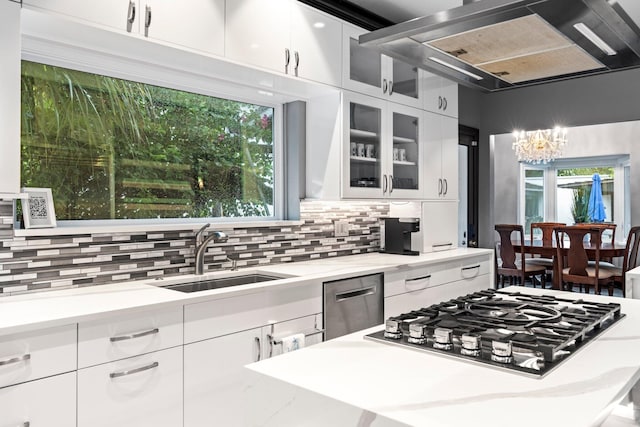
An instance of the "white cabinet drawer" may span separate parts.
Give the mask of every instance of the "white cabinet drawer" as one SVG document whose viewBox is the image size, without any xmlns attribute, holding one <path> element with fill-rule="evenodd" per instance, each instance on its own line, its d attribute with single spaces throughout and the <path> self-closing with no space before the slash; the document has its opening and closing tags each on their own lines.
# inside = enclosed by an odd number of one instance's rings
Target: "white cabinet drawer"
<svg viewBox="0 0 640 427">
<path fill-rule="evenodd" d="M 182 425 L 183 407 L 183 347 L 176 347 L 143 355 L 79 370 L 78 375 L 78 427 L 174 427 Z"/>
<path fill-rule="evenodd" d="M 17 334 L 0 337 L 0 388 L 57 374 L 77 370 L 77 324 L 73 324 L 25 333 Z"/>
<path fill-rule="evenodd" d="M 70 427 L 76 425 L 76 371 L 0 389 L 0 427 L 21 427 L 25 426 L 36 427 L 40 426 L 53 427 Z"/>
<path fill-rule="evenodd" d="M 471 278 L 448 283 L 433 289 L 436 291 L 435 297 L 437 298 L 435 302 L 445 301 L 479 291 L 489 289 L 491 286 L 491 278 L 494 276 L 487 274 L 479 275 Z"/>
<path fill-rule="evenodd" d="M 460 260 L 445 264 L 448 267 L 434 274 L 435 278 L 431 280 L 437 280 L 440 284 L 447 283 L 459 280 L 469 280 L 481 275 L 489 274 L 491 267 L 491 261 L 488 256 L 482 256 Z"/>
<path fill-rule="evenodd" d="M 80 323 L 78 330 L 79 345 L 78 352 L 78 362 L 79 368 L 95 365 L 181 345 L 183 344 L 182 307 L 131 314 L 111 319 Z"/>
<path fill-rule="evenodd" d="M 446 280 L 447 274 L 443 272 L 451 268 L 450 264 L 436 264 L 427 266 L 408 269 L 400 272 L 385 273 L 385 297 L 416 291 L 440 285 Z"/>
<path fill-rule="evenodd" d="M 321 283 L 314 283 L 283 289 L 260 292 L 252 294 L 186 305 L 184 315 L 185 323 L 184 327 L 185 343 L 189 343 L 262 326 L 270 322 L 276 322 L 305 316 L 322 311 L 322 288 Z"/>
</svg>

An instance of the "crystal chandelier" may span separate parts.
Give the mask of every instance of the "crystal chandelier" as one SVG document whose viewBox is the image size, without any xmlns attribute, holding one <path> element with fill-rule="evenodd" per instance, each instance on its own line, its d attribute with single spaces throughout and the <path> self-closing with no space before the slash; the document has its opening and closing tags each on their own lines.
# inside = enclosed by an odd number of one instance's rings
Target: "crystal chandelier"
<svg viewBox="0 0 640 427">
<path fill-rule="evenodd" d="M 512 145 L 518 160 L 531 163 L 547 163 L 559 157 L 565 144 L 567 143 L 567 129 L 557 127 L 553 129 L 530 131 L 516 131 L 513 133 L 515 140 Z"/>
</svg>

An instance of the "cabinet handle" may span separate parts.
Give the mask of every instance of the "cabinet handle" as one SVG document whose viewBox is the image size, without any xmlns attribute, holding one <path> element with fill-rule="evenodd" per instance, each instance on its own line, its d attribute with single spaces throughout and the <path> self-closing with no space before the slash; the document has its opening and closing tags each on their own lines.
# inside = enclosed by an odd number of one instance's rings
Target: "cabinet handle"
<svg viewBox="0 0 640 427">
<path fill-rule="evenodd" d="M 440 177 L 438 180 L 438 195 L 441 196 L 442 194 L 442 189 L 443 187 L 442 180 Z"/>
<path fill-rule="evenodd" d="M 377 294 L 377 289 L 376 285 L 371 287 L 365 288 L 347 291 L 339 293 L 335 295 L 335 301 L 340 302 L 348 300 L 354 298 Z"/>
<path fill-rule="evenodd" d="M 440 96 L 438 96 L 438 109 L 442 109 L 443 102 L 443 98 Z"/>
<path fill-rule="evenodd" d="M 387 180 L 387 174 L 383 175 L 383 194 L 387 192 L 387 185 L 388 187 Z"/>
<path fill-rule="evenodd" d="M 467 267 L 462 267 L 461 271 L 462 270 L 463 271 L 475 269 L 479 269 L 480 268 L 480 264 L 476 265 Z"/>
<path fill-rule="evenodd" d="M 137 368 L 133 369 L 120 371 L 116 372 L 113 372 L 109 374 L 110 378 L 116 378 L 124 376 L 126 376 L 138 373 L 155 368 L 159 366 L 159 362 L 153 362 L 151 364 Z"/>
<path fill-rule="evenodd" d="M 383 94 L 386 94 L 387 92 L 388 86 L 387 79 L 383 79 L 382 90 L 383 88 Z"/>
<path fill-rule="evenodd" d="M 443 110 L 446 110 L 447 109 L 447 105 L 448 105 L 446 97 L 444 97 L 443 100 L 444 101 L 443 104 Z"/>
<path fill-rule="evenodd" d="M 480 264 L 472 266 L 466 267 L 461 268 L 461 277 L 467 279 L 469 279 L 475 277 L 479 274 L 480 268 Z M 465 275 L 465 273 L 470 271 L 471 270 L 475 270 L 474 273 L 476 274 Z"/>
<path fill-rule="evenodd" d="M 285 73 L 289 74 L 288 73 L 288 67 L 290 63 L 290 52 L 289 48 L 285 48 Z"/>
<path fill-rule="evenodd" d="M 3 366 L 17 363 L 30 360 L 30 354 L 24 354 L 24 355 L 12 358 L 7 359 L 0 361 L 0 366 Z"/>
<path fill-rule="evenodd" d="M 146 14 L 145 23 L 145 28 L 149 28 L 151 24 L 152 18 L 152 12 L 151 7 L 147 5 L 145 9 Z"/>
<path fill-rule="evenodd" d="M 448 184 L 447 179 L 445 179 L 443 180 L 444 184 L 443 195 L 446 195 L 448 191 Z"/>
<path fill-rule="evenodd" d="M 295 71 L 295 75 L 297 78 L 298 74 L 298 70 L 300 58 L 299 57 L 299 53 L 298 51 L 294 51 L 294 55 L 295 65 L 294 69 Z"/>
<path fill-rule="evenodd" d="M 112 342 L 116 342 L 120 341 L 133 339 L 159 333 L 159 328 L 155 328 L 153 329 L 128 335 L 117 336 L 115 337 L 110 337 L 110 341 Z"/>
<path fill-rule="evenodd" d="M 408 290 L 421 290 L 426 288 L 427 283 L 429 283 L 431 276 L 432 275 L 429 275 L 425 276 L 412 279 L 405 280 L 405 287 L 408 288 L 412 288 Z M 416 287 L 418 286 L 422 286 L 420 287 Z"/>
<path fill-rule="evenodd" d="M 261 341 L 259 337 L 255 337 L 255 342 L 257 346 L 257 357 L 256 362 L 261 360 Z"/>
<path fill-rule="evenodd" d="M 389 175 L 389 193 L 391 194 L 393 191 L 393 175 Z"/>
<path fill-rule="evenodd" d="M 131 24 L 135 21 L 136 11 L 136 6 L 134 2 L 132 1 L 130 1 L 128 9 L 127 18 L 127 22 Z"/>
<path fill-rule="evenodd" d="M 393 93 L 393 81 L 389 81 L 389 95 L 392 95 Z"/>
</svg>

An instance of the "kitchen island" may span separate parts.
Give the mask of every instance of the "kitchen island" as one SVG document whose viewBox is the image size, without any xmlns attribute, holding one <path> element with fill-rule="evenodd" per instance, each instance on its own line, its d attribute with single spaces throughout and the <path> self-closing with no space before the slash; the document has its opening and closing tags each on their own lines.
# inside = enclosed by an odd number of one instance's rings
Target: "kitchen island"
<svg viewBox="0 0 640 427">
<path fill-rule="evenodd" d="M 247 425 L 274 426 L 470 426 L 581 426 L 600 425 L 640 378 L 640 301 L 590 295 L 572 294 L 577 298 L 620 303 L 625 317 L 591 341 L 543 378 L 534 378 L 435 354 L 415 351 L 362 339 L 364 335 L 382 329 L 378 327 L 341 337 L 309 348 L 247 366 L 247 378 L 251 386 L 247 390 Z M 527 293 L 558 295 L 562 292 L 527 288 Z M 522 290 L 516 287 L 507 290 Z"/>
</svg>

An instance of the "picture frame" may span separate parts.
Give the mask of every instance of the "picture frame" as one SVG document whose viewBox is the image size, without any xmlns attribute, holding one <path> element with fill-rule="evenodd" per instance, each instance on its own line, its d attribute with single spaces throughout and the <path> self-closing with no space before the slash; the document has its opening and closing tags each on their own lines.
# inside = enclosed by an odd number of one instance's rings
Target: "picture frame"
<svg viewBox="0 0 640 427">
<path fill-rule="evenodd" d="M 36 228 L 53 228 L 57 226 L 52 194 L 51 188 L 36 188 L 26 187 L 21 189 L 22 193 L 26 194 L 26 197 L 21 198 L 24 225 L 25 229 Z"/>
</svg>

